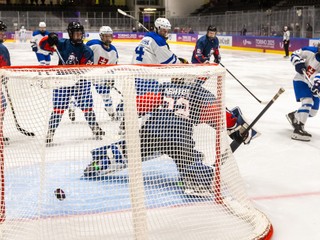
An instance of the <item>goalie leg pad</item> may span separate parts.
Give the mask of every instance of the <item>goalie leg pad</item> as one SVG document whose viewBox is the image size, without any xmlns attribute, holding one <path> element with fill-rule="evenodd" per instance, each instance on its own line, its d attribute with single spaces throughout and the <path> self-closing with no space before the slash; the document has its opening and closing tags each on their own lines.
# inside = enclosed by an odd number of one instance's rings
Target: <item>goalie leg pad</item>
<svg viewBox="0 0 320 240">
<path fill-rule="evenodd" d="M 92 150 L 91 153 L 92 157 L 92 161 L 87 167 L 84 171 L 84 176 L 93 178 L 94 177 L 99 177 L 119 171 L 127 167 L 125 140 L 121 140 L 112 144 L 98 148 Z"/>
<path fill-rule="evenodd" d="M 185 194 L 195 196 L 204 197 L 208 197 L 213 195 L 212 185 L 214 173 L 214 168 L 211 166 L 206 165 L 199 159 L 187 169 L 187 177 L 184 182 L 185 188 L 184 190 Z"/>
</svg>

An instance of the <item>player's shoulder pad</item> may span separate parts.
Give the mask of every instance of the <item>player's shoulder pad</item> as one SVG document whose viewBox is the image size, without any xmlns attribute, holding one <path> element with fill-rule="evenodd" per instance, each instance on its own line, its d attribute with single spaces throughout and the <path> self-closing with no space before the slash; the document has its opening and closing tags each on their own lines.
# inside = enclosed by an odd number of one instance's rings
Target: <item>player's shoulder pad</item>
<svg viewBox="0 0 320 240">
<path fill-rule="evenodd" d="M 309 46 L 301 48 L 302 51 L 309 51 L 315 53 L 319 52 L 318 51 L 318 48 L 313 46 Z"/>
<path fill-rule="evenodd" d="M 102 42 L 100 40 L 96 39 L 91 39 L 93 40 L 89 40 L 86 44 L 88 46 L 97 45 L 95 44 L 99 45 L 102 45 Z"/>
<path fill-rule="evenodd" d="M 157 44 L 157 45 L 161 47 L 161 46 L 165 46 L 167 44 L 165 39 L 158 34 L 154 32 L 148 32 L 145 36 L 152 38 Z"/>
<path fill-rule="evenodd" d="M 32 35 L 35 36 L 41 34 L 39 30 L 35 30 Z"/>
</svg>

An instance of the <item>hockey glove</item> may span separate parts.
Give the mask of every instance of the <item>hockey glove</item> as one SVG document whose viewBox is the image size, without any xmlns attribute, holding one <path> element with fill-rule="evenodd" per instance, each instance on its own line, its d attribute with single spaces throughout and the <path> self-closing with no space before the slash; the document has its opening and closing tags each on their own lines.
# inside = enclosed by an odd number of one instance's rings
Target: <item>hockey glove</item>
<svg viewBox="0 0 320 240">
<path fill-rule="evenodd" d="M 218 56 L 214 56 L 215 59 L 214 60 L 215 63 L 219 64 L 221 62 L 221 58 L 220 53 Z"/>
<path fill-rule="evenodd" d="M 37 52 L 38 50 L 37 46 L 34 42 L 34 44 L 32 44 L 31 49 L 32 47 L 32 51 Z"/>
<path fill-rule="evenodd" d="M 58 43 L 58 37 L 56 33 L 50 33 L 48 36 L 48 43 L 50 46 L 57 45 Z"/>
<path fill-rule="evenodd" d="M 214 58 L 214 62 L 218 64 L 221 62 L 221 56 L 219 50 L 220 49 L 215 49 L 214 53 L 213 54 Z"/>
<path fill-rule="evenodd" d="M 315 79 L 312 87 L 311 90 L 313 94 L 314 95 L 320 97 L 320 79 L 316 79 L 316 81 Z"/>
<path fill-rule="evenodd" d="M 303 71 L 307 70 L 306 69 L 305 63 L 303 62 L 301 62 L 295 65 L 295 67 L 296 72 L 300 73 L 298 74 L 303 74 Z"/>
</svg>

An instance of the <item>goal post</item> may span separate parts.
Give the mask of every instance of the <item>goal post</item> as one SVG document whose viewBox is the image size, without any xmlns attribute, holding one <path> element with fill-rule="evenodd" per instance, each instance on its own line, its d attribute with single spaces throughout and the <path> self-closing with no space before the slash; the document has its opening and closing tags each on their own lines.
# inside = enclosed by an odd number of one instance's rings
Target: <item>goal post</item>
<svg viewBox="0 0 320 240">
<path fill-rule="evenodd" d="M 0 70 L 3 81 L 1 94 L 7 98 L 3 83 L 6 84 L 14 112 L 8 106 L 0 120 L 0 136 L 4 137 L 0 142 L 1 180 L 0 233 L 1 239 L 69 239 L 127 239 L 138 240 L 161 239 L 242 239 L 269 240 L 273 232 L 272 225 L 266 215 L 254 207 L 248 196 L 231 149 L 226 127 L 225 102 L 225 69 L 216 65 L 119 65 L 97 66 L 43 66 L 5 67 Z M 72 98 L 75 102 L 75 121 L 68 118 L 68 109 Z M 17 125 L 35 135 L 24 135 L 18 130 Z"/>
</svg>

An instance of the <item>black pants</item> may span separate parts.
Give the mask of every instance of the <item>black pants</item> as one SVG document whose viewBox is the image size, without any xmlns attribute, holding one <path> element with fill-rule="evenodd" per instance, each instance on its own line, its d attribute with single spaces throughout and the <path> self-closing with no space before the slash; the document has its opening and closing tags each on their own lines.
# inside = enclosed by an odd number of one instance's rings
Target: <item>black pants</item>
<svg viewBox="0 0 320 240">
<path fill-rule="evenodd" d="M 284 44 L 285 56 L 289 56 L 289 46 L 290 40 L 286 41 L 284 41 Z"/>
</svg>

